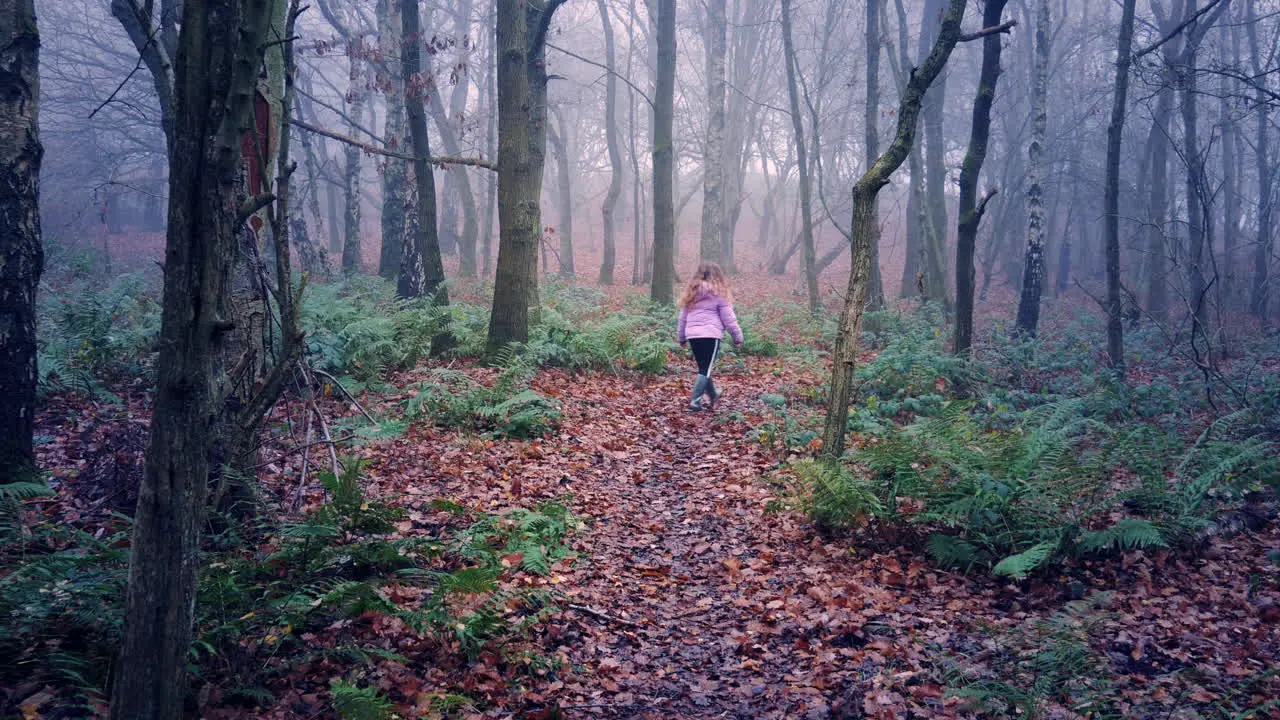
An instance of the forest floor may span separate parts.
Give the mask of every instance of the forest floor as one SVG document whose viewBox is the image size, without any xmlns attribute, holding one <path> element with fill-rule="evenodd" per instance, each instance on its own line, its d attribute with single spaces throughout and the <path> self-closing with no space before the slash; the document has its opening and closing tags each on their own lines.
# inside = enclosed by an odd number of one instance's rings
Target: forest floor
<svg viewBox="0 0 1280 720">
<path fill-rule="evenodd" d="M 784 442 L 785 422 L 767 396 L 786 395 L 791 421 L 810 425 L 822 411 L 817 390 L 827 382 L 825 363 L 729 354 L 720 361 L 716 379 L 728 392 L 713 413 L 687 410 L 692 365 L 676 356 L 664 373 L 537 370 L 529 387 L 557 402 L 563 417 L 551 434 L 536 440 L 497 439 L 475 432 L 414 422 L 400 438 L 363 442 L 365 492 L 406 510 L 397 537 L 433 537 L 453 523 L 438 501 L 492 514 L 549 501 L 564 503 L 581 523 L 570 537 L 574 556 L 556 562 L 545 575 L 511 572 L 503 584 L 553 591 L 556 610 L 508 647 L 485 647 L 475 658 L 372 612 L 300 637 L 308 647 L 330 647 L 353 638 L 410 660 L 383 659 L 359 670 L 361 683 L 381 690 L 402 716 L 489 718 L 985 718 L 954 693 L 980 675 L 1036 697 L 1033 709 L 1049 717 L 1078 717 L 1097 707 L 1124 718 L 1223 718 L 1280 696 L 1280 579 L 1268 555 L 1280 550 L 1280 528 L 1213 537 L 1194 553 L 1130 552 L 1118 558 L 1074 562 L 1057 573 L 1020 582 L 941 569 L 927 554 L 923 537 L 905 529 L 874 525 L 838 535 L 822 532 L 803 514 L 788 463 L 809 453 Z M 49 518 L 102 535 L 128 527 L 108 511 L 131 512 L 147 436 L 147 387 L 137 379 L 112 385 L 120 404 L 61 394 L 46 401 L 38 420 L 41 461 L 58 496 L 37 501 Z M 277 654 L 270 638 L 244 637 L 242 661 L 290 666 L 269 682 L 270 699 L 253 708 L 227 699 L 215 668 L 201 681 L 199 717 L 333 718 L 329 681 L 352 674 L 351 663 Z M 335 391 L 322 404 L 331 417 L 399 417 L 412 384 L 447 366 L 487 383 L 495 372 L 455 361 L 392 373 L 383 389 L 360 394 L 361 409 Z M 303 460 L 292 439 L 278 437 L 263 449 L 262 477 L 272 506 L 286 519 Z M 1034 670 L 1036 653 L 1070 645 L 1083 639 L 1089 654 L 1073 659 L 1071 687 L 1045 688 Z M 750 305 L 794 295 L 790 281 L 764 276 L 739 283 Z M 304 508 L 316 508 L 326 497 L 313 476 L 325 459 L 313 452 Z M 447 693 L 471 700 L 446 713 L 434 702 Z M 300 414 L 296 397 L 277 410 L 272 423 Z M 799 338 L 780 320 L 769 330 L 777 338 Z M 632 291 L 616 288 L 608 304 L 620 308 Z"/>
<path fill-rule="evenodd" d="M 366 677 L 404 707 L 444 690 L 475 699 L 475 708 L 459 717 L 740 718 L 969 717 L 962 700 L 945 692 L 963 673 L 1006 663 L 1020 638 L 1046 636 L 1044 622 L 1075 596 L 1097 599 L 1090 642 L 1111 665 L 1104 691 L 1123 717 L 1202 718 L 1212 708 L 1273 697 L 1280 648 L 1279 585 L 1266 553 L 1280 548 L 1278 528 L 1216 540 L 1194 556 L 1132 552 L 1118 562 L 1080 565 L 1066 575 L 1017 584 L 940 570 L 926 555 L 919 538 L 868 530 L 852 535 L 826 538 L 789 506 L 788 482 L 777 469 L 792 453 L 759 432 L 769 411 L 760 396 L 822 381 L 770 358 L 729 358 L 717 375 L 727 394 L 713 413 L 686 409 L 689 375 L 680 364 L 659 375 L 539 371 L 532 387 L 562 403 L 561 429 L 540 441 L 501 441 L 415 424 L 404 437 L 366 447 L 371 495 L 391 497 L 410 512 L 401 534 L 429 534 L 439 521 L 431 501 L 441 498 L 489 512 L 558 499 L 584 522 L 572 540 L 576 557 L 556 563 L 547 577 L 513 580 L 559 591 L 559 610 L 529 641 L 547 661 L 536 673 L 484 654 L 475 662 L 380 663 Z M 40 427 L 58 438 L 46 445 L 46 465 L 63 478 L 63 516 L 82 522 L 102 501 L 75 498 L 74 470 L 100 442 L 94 427 L 140 422 L 137 404 L 86 408 L 54 403 L 44 411 Z M 259 717 L 315 717 L 323 711 L 326 685 L 340 667 L 302 665 Z M 366 617 L 356 623 L 386 649 L 421 657 L 421 643 L 405 628 Z M 204 717 L 244 717 L 246 709 L 205 707 Z M 1070 709 L 1049 703 L 1050 716 L 1073 717 Z M 394 379 L 402 388 L 422 369 Z"/>
</svg>

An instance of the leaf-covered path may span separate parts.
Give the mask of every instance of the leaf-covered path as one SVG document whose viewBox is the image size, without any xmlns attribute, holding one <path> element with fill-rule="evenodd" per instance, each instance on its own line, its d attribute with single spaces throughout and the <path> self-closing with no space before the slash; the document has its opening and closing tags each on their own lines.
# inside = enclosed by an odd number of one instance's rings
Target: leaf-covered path
<svg viewBox="0 0 1280 720">
<path fill-rule="evenodd" d="M 565 416 L 560 431 L 538 442 L 494 442 L 418 427 L 384 454 L 377 475 L 407 479 L 422 508 L 433 497 L 449 497 L 486 510 L 566 498 L 585 525 L 573 542 L 578 558 L 555 565 L 547 582 L 564 594 L 561 612 L 543 629 L 541 651 L 565 664 L 540 680 L 513 683 L 499 671 L 462 689 L 495 702 L 478 717 L 742 718 L 964 717 L 959 699 L 944 697 L 943 670 L 956 662 L 981 662 L 990 641 L 982 626 L 1013 628 L 1053 612 L 1069 600 L 1065 579 L 1050 579 L 1020 587 L 942 571 L 925 556 L 917 537 L 823 538 L 796 513 L 779 508 L 788 495 L 776 471 L 787 451 L 757 433 L 772 418 L 761 396 L 818 381 L 768 360 L 751 358 L 724 363 L 719 378 L 729 392 L 714 414 L 686 410 L 688 377 L 680 368 L 658 376 L 540 372 L 532 387 L 561 401 Z M 1218 563 L 1217 554 L 1187 559 L 1136 556 L 1123 567 L 1084 568 L 1085 594 L 1124 589 L 1112 603 L 1115 640 L 1106 649 L 1122 678 L 1132 679 L 1133 717 L 1164 713 L 1173 698 L 1213 701 L 1237 680 L 1265 670 L 1246 648 L 1274 657 L 1278 640 L 1274 619 L 1258 624 L 1260 609 L 1248 595 L 1247 574 L 1266 570 L 1265 550 L 1278 544 L 1276 530 L 1231 541 L 1235 563 Z M 1218 682 L 1189 683 L 1187 669 L 1210 667 L 1218 674 Z"/>
</svg>

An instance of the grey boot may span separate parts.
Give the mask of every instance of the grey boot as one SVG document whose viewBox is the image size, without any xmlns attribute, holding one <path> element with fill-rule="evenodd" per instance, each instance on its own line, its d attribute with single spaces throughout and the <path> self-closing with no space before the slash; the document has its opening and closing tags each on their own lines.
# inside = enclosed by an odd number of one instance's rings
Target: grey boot
<svg viewBox="0 0 1280 720">
<path fill-rule="evenodd" d="M 710 401 L 709 408 L 714 409 L 715 403 L 724 395 L 723 390 L 718 389 L 715 385 L 712 379 L 708 376 L 704 392 Z"/>
<path fill-rule="evenodd" d="M 706 389 L 710 379 L 703 375 L 699 374 L 694 385 L 689 406 L 690 410 L 702 410 L 704 407 L 702 400 L 702 396 L 708 391 Z"/>
</svg>

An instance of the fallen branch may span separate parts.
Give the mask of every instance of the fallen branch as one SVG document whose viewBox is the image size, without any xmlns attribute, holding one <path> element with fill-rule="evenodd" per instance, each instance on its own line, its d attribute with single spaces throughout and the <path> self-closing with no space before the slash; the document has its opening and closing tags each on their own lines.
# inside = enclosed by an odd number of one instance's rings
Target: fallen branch
<svg viewBox="0 0 1280 720">
<path fill-rule="evenodd" d="M 596 618 L 597 619 L 615 623 L 623 626 L 637 629 L 641 626 L 635 622 L 613 616 L 585 605 L 571 604 L 566 605 L 568 608 Z"/>
<path fill-rule="evenodd" d="M 312 367 L 311 372 L 325 377 L 341 390 L 342 394 L 346 396 L 368 420 L 378 427 L 378 423 L 375 419 L 343 385 L 336 377 L 324 371 Z"/>
</svg>

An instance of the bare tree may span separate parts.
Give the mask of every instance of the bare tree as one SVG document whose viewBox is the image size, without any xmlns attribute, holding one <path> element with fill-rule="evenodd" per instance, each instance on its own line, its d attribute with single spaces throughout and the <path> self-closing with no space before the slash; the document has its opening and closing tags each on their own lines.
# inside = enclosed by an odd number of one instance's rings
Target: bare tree
<svg viewBox="0 0 1280 720">
<path fill-rule="evenodd" d="M 821 455 L 834 461 L 843 455 L 856 352 L 857 337 L 868 291 L 874 216 L 871 211 L 877 194 L 909 154 L 925 94 L 942 70 L 960 38 L 960 27 L 968 0 L 950 0 L 933 48 L 923 65 L 911 74 L 899 104 L 897 129 L 894 140 L 856 183 L 853 190 L 854 207 L 851 225 L 851 248 L 852 264 L 834 351 L 830 398 L 823 430 Z"/>
<path fill-rule="evenodd" d="M 953 345 L 955 354 L 966 354 L 972 345 L 975 290 L 974 254 L 978 227 L 991 195 L 989 191 L 980 201 L 978 197 L 979 176 L 986 156 L 990 130 L 990 118 L 1000 71 L 1000 59 L 1003 41 L 1000 33 L 989 33 L 983 39 L 983 54 L 977 92 L 973 108 L 970 140 L 960 173 L 960 191 L 955 274 L 956 296 L 956 314 Z M 985 28 L 999 27 L 1007 0 L 985 0 L 983 16 Z"/>
<path fill-rule="evenodd" d="M 725 167 L 724 141 L 726 81 L 725 58 L 727 50 L 726 35 L 727 31 L 726 0 L 708 0 L 707 5 L 705 45 L 708 102 L 709 108 L 703 156 L 703 199 L 700 249 L 700 258 L 705 261 L 719 261 L 721 252 L 720 237 L 724 211 L 722 190 Z"/>
<path fill-rule="evenodd" d="M 616 225 L 615 214 L 622 187 L 622 161 L 618 138 L 617 97 L 617 67 L 614 35 L 606 0 L 597 0 L 597 6 L 601 19 L 606 58 L 606 88 L 605 131 L 611 172 L 609 187 L 602 205 L 603 254 L 598 280 L 603 285 L 613 284 L 616 259 Z"/>
<path fill-rule="evenodd" d="M 781 18 L 788 92 L 798 164 L 800 190 L 801 230 L 806 284 L 810 312 L 815 315 L 821 310 L 821 302 L 818 291 L 811 202 L 811 188 L 808 163 L 808 156 L 804 136 L 804 126 L 797 85 L 797 61 L 792 37 L 791 0 L 781 0 Z"/>
<path fill-rule="evenodd" d="M 676 55 L 675 0 L 655 0 L 657 29 L 656 38 L 657 56 L 652 135 L 653 139 L 653 205 L 654 209 L 653 272 L 650 297 L 658 304 L 671 304 L 674 300 L 674 245 L 675 225 L 673 187 L 674 175 L 674 148 L 673 125 Z"/>
<path fill-rule="evenodd" d="M 1119 378 L 1124 378 L 1125 367 L 1122 316 L 1119 223 L 1120 163 L 1132 53 L 1132 43 L 1135 9 L 1135 0 L 1124 0 L 1119 33 L 1117 62 L 1110 124 L 1108 128 L 1108 138 L 1104 197 L 1105 213 L 1105 250 L 1107 281 L 1107 336 L 1110 366 Z"/>
<path fill-rule="evenodd" d="M 542 226 L 539 202 L 545 158 L 547 109 L 546 98 L 547 72 L 545 62 L 545 40 L 553 16 L 565 0 L 497 0 L 498 115 L 498 201 L 500 238 L 494 296 L 487 341 L 489 353 L 497 352 L 509 343 L 527 341 L 531 311 L 536 312 L 538 255 Z"/>
<path fill-rule="evenodd" d="M 1045 243 L 1046 219 L 1043 188 L 1045 144 L 1047 137 L 1048 76 L 1051 36 L 1051 20 L 1048 0 L 1036 0 L 1035 48 L 1032 99 L 1032 137 L 1028 150 L 1029 171 L 1030 175 L 1027 196 L 1028 226 L 1022 285 L 1016 323 L 1017 330 L 1029 336 L 1035 336 L 1037 332 L 1045 271 Z"/>
</svg>

